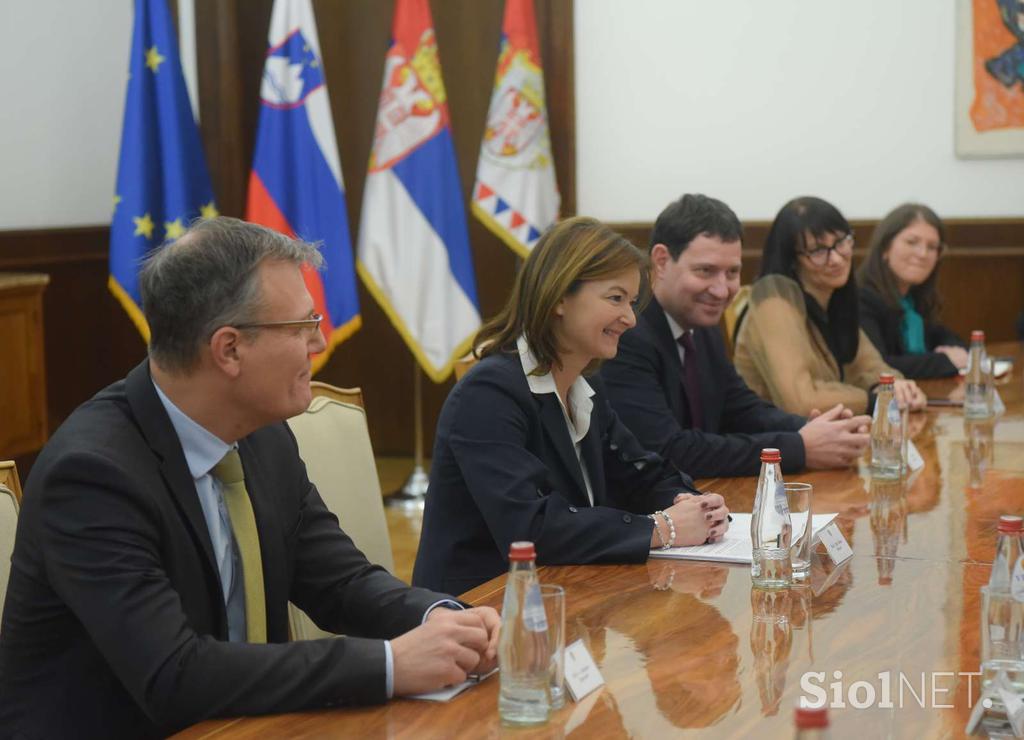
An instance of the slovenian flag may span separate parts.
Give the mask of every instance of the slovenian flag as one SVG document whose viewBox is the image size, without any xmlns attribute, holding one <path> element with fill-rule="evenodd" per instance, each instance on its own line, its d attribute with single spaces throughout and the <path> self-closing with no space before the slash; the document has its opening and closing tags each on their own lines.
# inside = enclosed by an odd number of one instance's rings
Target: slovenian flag
<svg viewBox="0 0 1024 740">
<path fill-rule="evenodd" d="M 479 158 L 471 206 L 473 214 L 523 258 L 527 255 L 543 232 L 557 220 L 560 202 L 551 149 L 542 70 L 537 37 L 533 0 L 506 0 L 501 46 L 493 92 Z"/>
<path fill-rule="evenodd" d="M 275 0 L 270 24 L 269 43 L 260 91 L 261 105 L 254 158 L 250 175 L 246 219 L 308 242 L 321 242 L 326 265 L 323 271 L 305 267 L 304 277 L 317 311 L 324 316 L 323 329 L 327 342 L 327 350 L 313 358 L 312 371 L 320 370 L 333 349 L 361 326 L 342 173 L 322 62 L 316 24 L 310 0 Z"/>
<path fill-rule="evenodd" d="M 385 69 L 363 202 L 358 247 L 358 272 L 432 381 L 441 382 L 450 374 L 455 360 L 467 352 L 480 323 L 480 317 L 465 214 L 435 36 L 427 0 L 396 0 L 392 41 L 385 59 Z"/>
<path fill-rule="evenodd" d="M 178 238 L 195 218 L 217 216 L 208 170 L 181 69 L 175 28 L 165 0 L 136 0 L 128 82 L 111 231 L 108 286 L 148 343 L 150 336 L 149 327 L 142 313 L 138 274 L 141 261 L 152 249 Z"/>
</svg>

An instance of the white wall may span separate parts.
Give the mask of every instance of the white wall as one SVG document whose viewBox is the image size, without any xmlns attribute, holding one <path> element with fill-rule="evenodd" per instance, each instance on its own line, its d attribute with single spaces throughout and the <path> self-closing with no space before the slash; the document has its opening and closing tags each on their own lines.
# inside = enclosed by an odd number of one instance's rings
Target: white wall
<svg viewBox="0 0 1024 740">
<path fill-rule="evenodd" d="M 851 218 L 877 217 L 903 199 L 921 199 L 947 216 L 1024 216 L 1024 160 L 962 161 L 953 156 L 954 0 L 577 0 L 576 31 L 578 198 L 580 211 L 612 221 L 652 220 L 665 204 L 683 192 L 699 190 L 727 200 L 744 219 L 770 219 L 786 199 L 809 192 L 831 199 Z M 130 0 L 0 0 L 0 66 L 4 71 L 4 99 L 0 107 L 0 230 L 108 223 L 110 215 L 123 111 L 132 15 Z"/>
<path fill-rule="evenodd" d="M 956 160 L 953 135 L 955 1 L 946 0 L 579 0 L 575 5 L 578 211 L 610 221 L 651 221 L 666 204 L 684 192 L 700 191 L 727 201 L 743 219 L 771 219 L 784 202 L 795 195 L 815 194 L 834 202 L 848 218 L 877 218 L 903 200 L 923 200 L 945 216 L 1024 216 L 1024 160 Z"/>
<path fill-rule="evenodd" d="M 83 3 L 64 0 L 0 0 L 0 67 L 3 71 L 3 99 L 0 103 L 0 229 L 29 228 L 108 223 L 111 213 L 128 68 L 133 4 L 128 0 L 92 0 Z"/>
</svg>

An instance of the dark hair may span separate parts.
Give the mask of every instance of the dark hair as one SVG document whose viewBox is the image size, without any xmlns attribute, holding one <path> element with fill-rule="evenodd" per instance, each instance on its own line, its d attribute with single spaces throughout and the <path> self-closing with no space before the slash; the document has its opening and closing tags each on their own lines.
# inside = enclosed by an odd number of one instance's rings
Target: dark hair
<svg viewBox="0 0 1024 740">
<path fill-rule="evenodd" d="M 648 257 L 621 235 L 594 218 L 574 217 L 562 221 L 549 228 L 536 244 L 516 276 L 511 295 L 502 311 L 481 328 L 474 341 L 474 353 L 481 358 L 501 351 L 514 352 L 518 336 L 525 335 L 531 351 L 538 363 L 537 374 L 545 374 L 557 363 L 559 353 L 552 320 L 559 301 L 577 291 L 585 282 L 608 278 L 630 268 L 639 269 L 641 281 L 641 301 L 648 296 Z M 591 374 L 599 363 L 593 361 L 583 372 Z"/>
<path fill-rule="evenodd" d="M 149 355 L 168 372 L 188 372 L 197 364 L 202 346 L 218 328 L 257 320 L 263 302 L 258 267 L 264 260 L 277 260 L 320 267 L 323 259 L 315 245 L 291 238 L 265 227 L 226 217 L 197 221 L 177 240 L 153 251 L 143 264 L 139 278 L 144 313 L 150 329 Z"/>
<path fill-rule="evenodd" d="M 781 274 L 800 283 L 797 271 L 797 255 L 808 250 L 807 233 L 819 240 L 830 233 L 841 234 L 853 233 L 850 224 L 837 208 L 823 199 L 811 196 L 803 196 L 791 200 L 782 207 L 769 229 L 763 249 L 760 275 Z M 823 315 L 816 301 L 804 292 L 809 316 L 822 332 L 840 367 L 854 358 L 858 350 L 859 338 L 858 300 L 856 283 L 852 268 L 847 283 L 832 294 L 829 304 Z"/>
<path fill-rule="evenodd" d="M 700 194 L 684 194 L 681 198 L 669 204 L 658 216 L 651 234 L 649 247 L 664 243 L 675 261 L 695 238 L 701 235 L 718 238 L 725 242 L 734 242 L 742 239 L 742 224 L 734 212 L 723 201 Z"/>
<path fill-rule="evenodd" d="M 906 228 L 919 219 L 934 227 L 938 233 L 941 245 L 947 242 L 947 234 L 944 224 L 933 210 L 922 204 L 906 203 L 893 210 L 882 219 L 874 230 L 866 259 L 857 272 L 857 277 L 860 284 L 877 292 L 891 308 L 899 308 L 900 296 L 896 278 L 885 259 L 895 237 Z M 913 299 L 915 308 L 927 324 L 937 321 L 941 303 L 936 287 L 941 257 L 926 280 L 918 286 L 911 286 L 909 292 Z"/>
</svg>

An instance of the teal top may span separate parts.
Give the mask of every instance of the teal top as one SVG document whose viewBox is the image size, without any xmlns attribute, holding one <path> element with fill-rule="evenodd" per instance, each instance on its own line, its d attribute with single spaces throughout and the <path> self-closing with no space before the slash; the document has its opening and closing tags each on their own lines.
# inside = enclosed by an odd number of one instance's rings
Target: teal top
<svg viewBox="0 0 1024 740">
<path fill-rule="evenodd" d="M 912 296 L 908 294 L 901 298 L 900 302 L 903 312 L 900 326 L 905 352 L 909 354 L 924 354 L 927 350 L 925 340 L 924 323 L 921 315 L 916 310 Z"/>
</svg>

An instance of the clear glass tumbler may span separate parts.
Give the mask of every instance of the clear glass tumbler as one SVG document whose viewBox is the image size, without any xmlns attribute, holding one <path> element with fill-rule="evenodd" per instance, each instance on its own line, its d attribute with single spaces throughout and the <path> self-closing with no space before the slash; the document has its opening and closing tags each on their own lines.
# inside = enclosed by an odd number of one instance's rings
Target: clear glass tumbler
<svg viewBox="0 0 1024 740">
<path fill-rule="evenodd" d="M 792 578 L 796 581 L 807 580 L 810 571 L 811 559 L 811 542 L 813 538 L 812 516 L 811 516 L 813 488 L 811 484 L 799 482 L 785 482 L 784 486 L 792 525 L 792 537 L 790 550 L 792 567 Z"/>
</svg>

